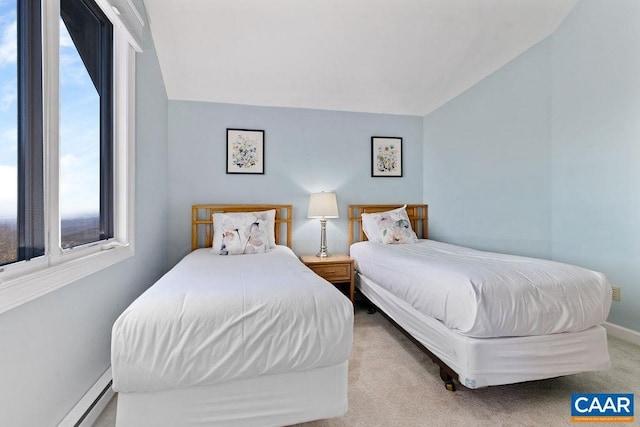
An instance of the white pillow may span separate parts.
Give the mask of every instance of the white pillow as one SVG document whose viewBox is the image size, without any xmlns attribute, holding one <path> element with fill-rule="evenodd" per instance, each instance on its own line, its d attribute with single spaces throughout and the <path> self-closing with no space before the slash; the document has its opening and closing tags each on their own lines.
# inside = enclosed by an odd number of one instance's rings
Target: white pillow
<svg viewBox="0 0 640 427">
<path fill-rule="evenodd" d="M 363 230 L 366 235 L 368 240 L 372 242 L 388 244 L 401 244 L 414 243 L 418 241 L 416 234 L 412 229 L 406 210 L 406 204 L 402 207 L 389 211 L 367 214 L 369 213 L 361 213 Z"/>
<path fill-rule="evenodd" d="M 275 220 L 276 210 L 272 209 L 267 211 L 256 212 L 256 214 L 262 214 L 266 215 L 266 224 L 268 235 L 267 234 L 269 246 L 270 250 L 271 249 L 276 247 L 275 236 Z"/>
<path fill-rule="evenodd" d="M 275 246 L 275 210 L 268 211 L 241 213 L 213 213 L 213 225 L 214 235 L 212 248 L 212 252 L 221 255 L 232 255 L 258 253 L 263 253 Z"/>
</svg>

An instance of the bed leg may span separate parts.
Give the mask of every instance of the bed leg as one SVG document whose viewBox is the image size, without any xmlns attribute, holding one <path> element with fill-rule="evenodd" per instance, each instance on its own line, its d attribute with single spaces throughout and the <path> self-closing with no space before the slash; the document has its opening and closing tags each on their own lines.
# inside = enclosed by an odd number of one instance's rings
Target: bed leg
<svg viewBox="0 0 640 427">
<path fill-rule="evenodd" d="M 455 391 L 456 389 L 455 383 L 453 378 L 447 373 L 443 367 L 440 367 L 440 376 L 441 378 L 444 382 L 445 388 L 449 391 Z"/>
<path fill-rule="evenodd" d="M 367 312 L 369 314 L 373 314 L 377 312 L 377 306 L 374 304 L 367 298 L 363 295 L 364 299 L 365 304 L 366 302 Z"/>
</svg>

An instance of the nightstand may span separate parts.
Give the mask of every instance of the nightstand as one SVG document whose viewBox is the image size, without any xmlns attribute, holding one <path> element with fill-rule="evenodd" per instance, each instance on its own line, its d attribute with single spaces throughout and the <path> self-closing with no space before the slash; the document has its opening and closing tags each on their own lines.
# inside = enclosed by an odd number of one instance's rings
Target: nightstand
<svg viewBox="0 0 640 427">
<path fill-rule="evenodd" d="M 333 284 L 345 283 L 349 283 L 349 289 L 348 296 L 352 303 L 354 302 L 354 260 L 350 256 L 343 254 L 334 254 L 329 257 L 321 258 L 314 255 L 301 255 L 300 258 L 303 263 L 317 274 Z"/>
</svg>

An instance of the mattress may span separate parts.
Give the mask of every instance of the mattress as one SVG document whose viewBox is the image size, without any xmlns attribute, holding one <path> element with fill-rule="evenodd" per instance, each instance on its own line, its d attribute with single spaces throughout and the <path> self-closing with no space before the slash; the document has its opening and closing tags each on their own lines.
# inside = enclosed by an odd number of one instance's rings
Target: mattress
<svg viewBox="0 0 640 427">
<path fill-rule="evenodd" d="M 459 382 L 468 388 L 477 388 L 557 377 L 584 372 L 607 370 L 610 366 L 606 330 L 601 326 L 594 326 L 579 332 L 568 332 L 550 335 L 518 337 L 488 338 L 474 338 L 463 335 L 446 327 L 440 321 L 424 315 L 403 300 L 396 297 L 361 274 L 356 274 L 356 285 L 364 295 L 443 362 L 457 373 Z"/>
<path fill-rule="evenodd" d="M 279 246 L 263 254 L 228 256 L 213 255 L 208 249 L 199 249 L 188 255 L 128 307 L 115 322 L 112 332 L 112 351 L 113 389 L 120 392 L 152 392 L 221 383 L 228 381 L 336 365 L 348 359 L 351 349 L 353 329 L 353 305 L 336 288 L 303 265 L 288 247 Z"/>
<path fill-rule="evenodd" d="M 355 260 L 356 270 L 421 313 L 442 322 L 445 326 L 463 335 L 479 338 L 508 337 L 552 334 L 583 331 L 601 323 L 608 317 L 611 301 L 611 286 L 603 274 L 575 266 L 546 260 L 485 252 L 425 239 L 413 244 L 391 245 L 360 241 L 351 246 L 351 255 Z"/>
</svg>

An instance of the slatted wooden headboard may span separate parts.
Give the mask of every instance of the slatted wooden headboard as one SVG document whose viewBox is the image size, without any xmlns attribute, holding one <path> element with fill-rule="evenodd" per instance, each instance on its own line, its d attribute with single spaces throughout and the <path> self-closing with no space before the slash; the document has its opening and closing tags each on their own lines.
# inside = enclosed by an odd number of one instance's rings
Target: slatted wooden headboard
<svg viewBox="0 0 640 427">
<path fill-rule="evenodd" d="M 273 204 L 253 205 L 230 205 L 202 204 L 192 206 L 192 250 L 199 248 L 212 246 L 213 236 L 213 213 L 248 212 L 254 212 L 275 209 L 275 238 L 276 244 L 292 247 L 292 205 Z"/>
<path fill-rule="evenodd" d="M 373 213 L 386 211 L 398 208 L 403 204 L 381 204 L 373 205 L 353 204 L 349 206 L 349 245 L 361 241 L 367 240 L 366 236 L 362 228 L 362 222 L 361 213 Z M 405 207 L 412 227 L 418 238 L 428 239 L 428 205 L 424 204 L 411 204 Z"/>
</svg>

